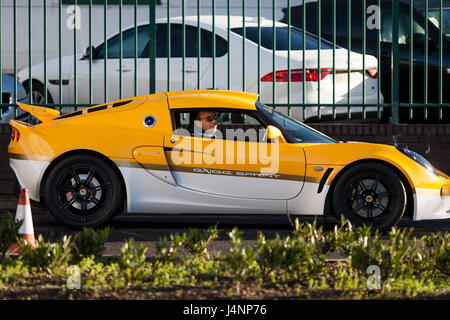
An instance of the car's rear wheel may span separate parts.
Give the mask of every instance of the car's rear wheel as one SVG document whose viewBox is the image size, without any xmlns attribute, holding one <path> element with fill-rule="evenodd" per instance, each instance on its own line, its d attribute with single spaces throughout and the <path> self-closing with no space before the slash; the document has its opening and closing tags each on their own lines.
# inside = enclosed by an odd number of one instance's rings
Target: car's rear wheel
<svg viewBox="0 0 450 320">
<path fill-rule="evenodd" d="M 391 168 L 382 164 L 373 162 L 356 165 L 345 172 L 336 183 L 333 194 L 333 206 L 336 213 L 343 216 L 356 226 L 368 225 L 375 229 L 382 231 L 389 229 L 397 223 L 402 217 L 406 207 L 407 199 L 406 191 L 400 178 Z"/>
<path fill-rule="evenodd" d="M 69 227 L 80 229 L 84 227 L 95 227 L 105 224 L 119 212 L 122 202 L 122 187 L 119 179 L 116 173 L 111 166 L 101 159 L 91 155 L 76 155 L 63 160 L 53 168 L 48 177 L 45 188 L 45 196 L 47 205 L 56 219 L 63 224 Z"/>
<path fill-rule="evenodd" d="M 45 98 L 45 90 L 44 86 L 41 82 L 34 80 L 32 80 L 32 99 L 33 104 L 35 104 L 42 105 L 46 103 Z M 47 90 L 47 103 L 52 104 L 53 100 L 49 92 Z M 23 83 L 23 85 L 28 95 L 29 93 L 29 81 Z"/>
</svg>

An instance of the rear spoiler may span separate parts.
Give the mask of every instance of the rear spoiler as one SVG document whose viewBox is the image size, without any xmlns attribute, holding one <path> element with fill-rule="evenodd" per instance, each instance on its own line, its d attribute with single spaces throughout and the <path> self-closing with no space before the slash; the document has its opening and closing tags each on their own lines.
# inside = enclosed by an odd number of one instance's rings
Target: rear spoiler
<svg viewBox="0 0 450 320">
<path fill-rule="evenodd" d="M 30 105 L 25 104 L 21 103 L 17 103 L 18 106 L 25 111 L 28 112 L 43 123 L 54 119 L 60 116 L 60 112 L 57 110 L 49 108 Z"/>
</svg>

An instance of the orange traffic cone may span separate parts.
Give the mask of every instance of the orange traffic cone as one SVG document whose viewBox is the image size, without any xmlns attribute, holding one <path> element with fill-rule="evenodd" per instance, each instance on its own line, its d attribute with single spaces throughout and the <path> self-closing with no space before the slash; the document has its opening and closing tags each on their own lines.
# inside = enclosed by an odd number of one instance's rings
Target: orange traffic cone
<svg viewBox="0 0 450 320">
<path fill-rule="evenodd" d="M 33 223 L 32 218 L 31 207 L 28 193 L 28 189 L 21 189 L 16 214 L 15 221 L 23 221 L 18 233 L 21 234 L 26 242 L 33 248 L 36 248 L 34 233 Z M 11 245 L 10 254 L 21 254 L 23 253 L 18 243 L 17 242 Z"/>
</svg>

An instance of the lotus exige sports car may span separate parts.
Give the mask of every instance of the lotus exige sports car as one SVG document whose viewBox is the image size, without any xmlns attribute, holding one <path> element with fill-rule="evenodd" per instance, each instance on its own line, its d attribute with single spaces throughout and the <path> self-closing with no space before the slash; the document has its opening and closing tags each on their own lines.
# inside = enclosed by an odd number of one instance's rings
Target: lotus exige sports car
<svg viewBox="0 0 450 320">
<path fill-rule="evenodd" d="M 8 150 L 11 166 L 22 188 L 27 188 L 31 199 L 45 203 L 57 220 L 72 228 L 92 227 L 104 224 L 121 212 L 135 213 L 274 214 L 307 215 L 342 215 L 357 225 L 366 224 L 383 231 L 394 225 L 405 215 L 417 220 L 450 218 L 450 177 L 436 169 L 425 159 L 413 151 L 388 145 L 337 141 L 260 103 L 256 94 L 210 90 L 161 93 L 107 103 L 62 115 L 54 109 L 19 104 L 21 108 L 41 121 L 36 126 L 15 120 L 10 121 L 12 136 Z"/>
</svg>

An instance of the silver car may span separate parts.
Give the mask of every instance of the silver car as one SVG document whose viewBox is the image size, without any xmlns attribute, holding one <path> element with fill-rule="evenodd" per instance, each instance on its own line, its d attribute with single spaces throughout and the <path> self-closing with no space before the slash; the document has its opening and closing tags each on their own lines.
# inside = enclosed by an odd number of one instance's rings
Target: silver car
<svg viewBox="0 0 450 320">
<path fill-rule="evenodd" d="M 2 81 L 1 104 L 11 104 L 15 102 L 14 95 L 14 78 L 10 75 L 6 74 L 2 74 Z M 0 123 L 8 123 L 10 120 L 15 118 L 14 106 L 1 106 L 1 112 Z M 16 101 L 23 103 L 29 103 L 29 98 L 27 95 L 26 91 L 20 82 L 17 79 L 17 97 Z M 21 110 L 22 109 L 17 109 L 17 114 L 16 118 L 25 120 L 28 114 Z"/>
</svg>

